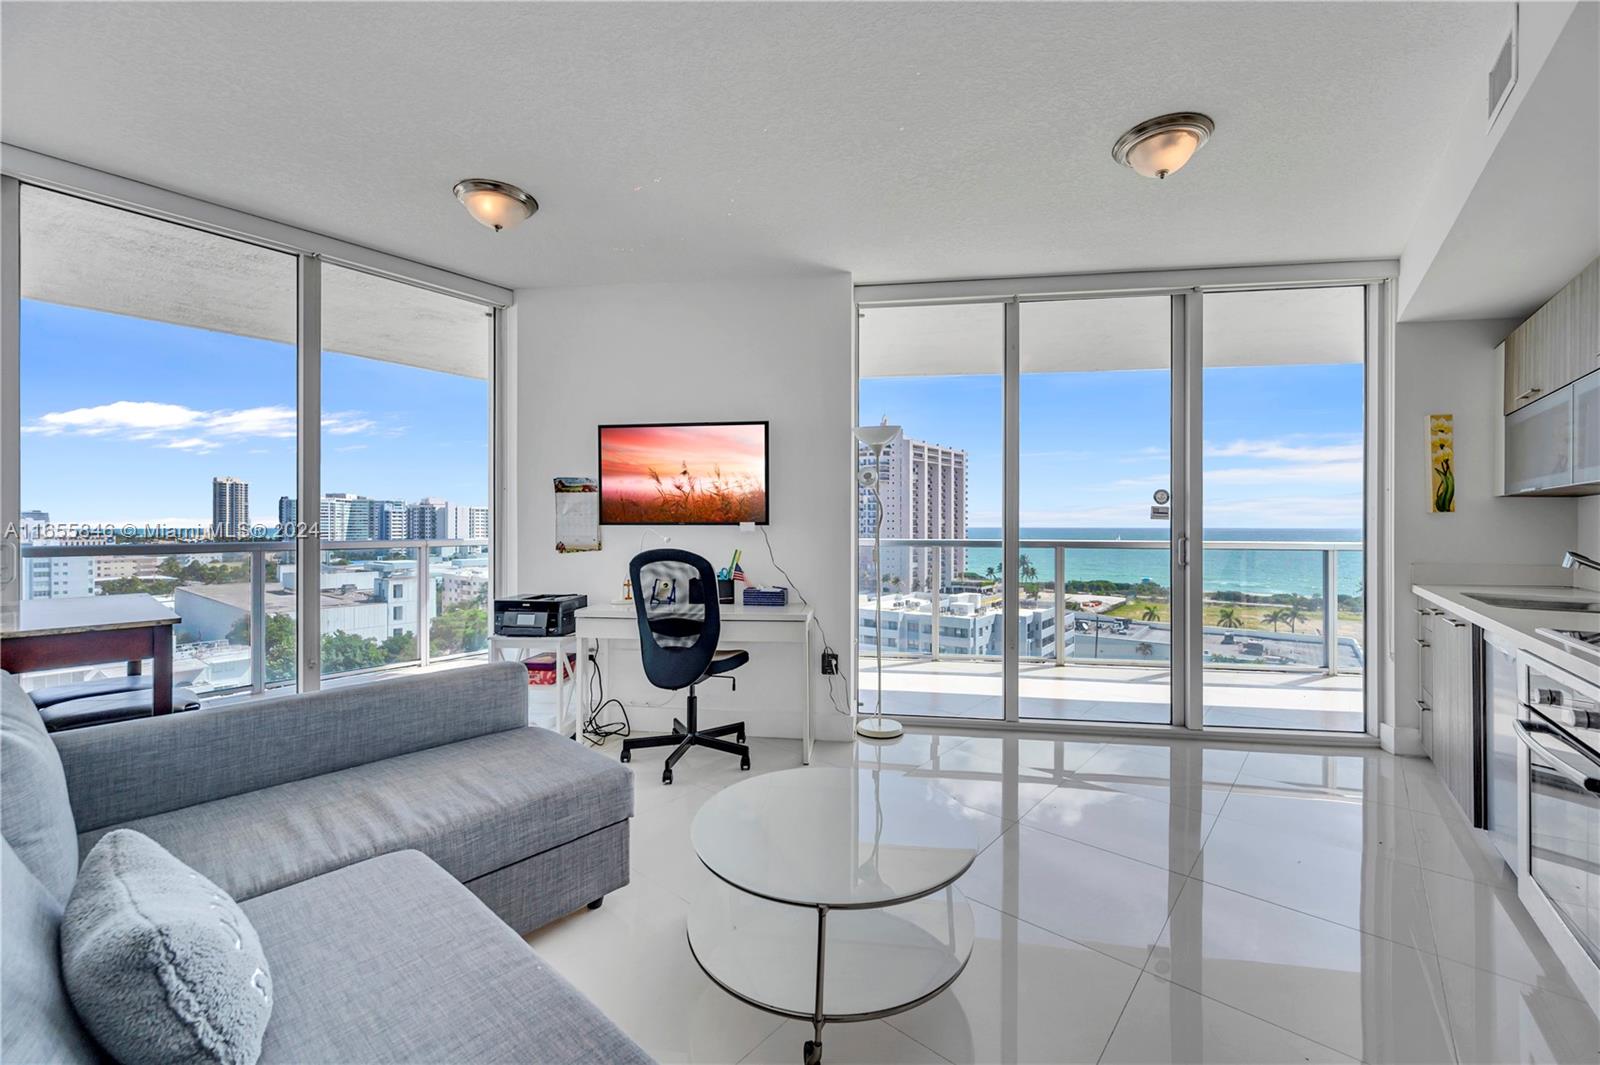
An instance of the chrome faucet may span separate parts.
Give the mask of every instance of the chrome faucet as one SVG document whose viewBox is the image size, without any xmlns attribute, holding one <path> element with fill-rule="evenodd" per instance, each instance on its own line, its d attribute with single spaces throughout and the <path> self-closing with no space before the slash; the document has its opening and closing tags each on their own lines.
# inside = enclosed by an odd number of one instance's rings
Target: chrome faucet
<svg viewBox="0 0 1600 1065">
<path fill-rule="evenodd" d="M 1600 562 L 1581 553 L 1569 550 L 1565 553 L 1562 563 L 1563 568 L 1571 569 L 1579 567 L 1583 567 L 1600 572 Z"/>
</svg>

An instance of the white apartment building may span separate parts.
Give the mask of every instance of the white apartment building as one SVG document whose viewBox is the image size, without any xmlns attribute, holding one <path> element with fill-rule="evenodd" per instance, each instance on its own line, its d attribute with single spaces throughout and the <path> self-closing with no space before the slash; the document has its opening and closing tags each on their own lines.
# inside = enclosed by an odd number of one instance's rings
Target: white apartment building
<svg viewBox="0 0 1600 1065">
<path fill-rule="evenodd" d="M 233 477 L 214 477 L 212 483 L 212 524 L 214 533 L 220 538 L 246 538 L 250 535 L 249 516 L 249 486 L 247 482 Z"/>
<path fill-rule="evenodd" d="M 885 448 L 879 468 L 879 493 L 883 509 L 882 536 L 886 539 L 961 539 L 967 536 L 968 491 L 967 486 L 967 453 L 963 450 L 902 437 Z M 884 548 L 881 574 L 894 591 L 929 590 L 936 561 L 943 586 L 966 569 L 964 548 Z M 871 492 L 859 489 L 858 530 L 863 539 L 872 537 L 878 508 Z M 862 466 L 872 463 L 871 455 L 863 450 L 858 460 Z"/>
</svg>

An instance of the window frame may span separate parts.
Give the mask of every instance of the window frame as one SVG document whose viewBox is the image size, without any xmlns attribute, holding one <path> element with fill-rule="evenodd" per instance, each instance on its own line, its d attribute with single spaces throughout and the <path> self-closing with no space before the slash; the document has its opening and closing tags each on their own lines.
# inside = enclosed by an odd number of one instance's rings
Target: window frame
<svg viewBox="0 0 1600 1065">
<path fill-rule="evenodd" d="M 321 266 L 325 262 L 480 304 L 492 312 L 487 371 L 489 555 L 489 589 L 500 588 L 501 544 L 511 543 L 510 516 L 502 512 L 508 478 L 506 398 L 501 394 L 509 344 L 508 313 L 515 303 L 512 290 L 453 272 L 5 144 L 0 147 L 0 367 L 0 530 L 21 529 L 21 412 L 20 393 L 21 187 L 28 185 L 292 255 L 297 261 L 297 499 L 321 499 Z M 320 596 L 314 582 L 300 582 L 296 617 L 319 617 L 317 626 L 297 625 L 296 691 L 320 689 Z M 16 607 L 32 569 L 22 564 L 20 538 L 0 537 L 0 609 Z M 313 522 L 308 533 L 294 542 L 299 572 L 318 572 L 325 538 Z"/>
</svg>

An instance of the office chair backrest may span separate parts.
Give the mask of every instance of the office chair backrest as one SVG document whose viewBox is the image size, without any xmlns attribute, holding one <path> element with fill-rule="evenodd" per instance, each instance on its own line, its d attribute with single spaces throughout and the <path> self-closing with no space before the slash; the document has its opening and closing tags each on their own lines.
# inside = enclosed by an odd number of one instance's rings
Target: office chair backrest
<svg viewBox="0 0 1600 1065">
<path fill-rule="evenodd" d="M 657 687 L 671 690 L 689 687 L 704 674 L 716 650 L 720 635 L 720 613 L 714 571 L 707 560 L 690 552 L 674 549 L 658 549 L 639 553 L 630 562 L 630 573 L 640 633 L 642 661 L 647 678 Z"/>
</svg>

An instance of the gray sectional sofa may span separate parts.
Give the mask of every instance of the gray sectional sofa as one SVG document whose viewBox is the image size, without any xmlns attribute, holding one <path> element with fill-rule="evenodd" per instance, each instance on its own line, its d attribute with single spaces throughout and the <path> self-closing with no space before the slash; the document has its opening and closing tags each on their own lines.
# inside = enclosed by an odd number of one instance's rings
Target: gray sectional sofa
<svg viewBox="0 0 1600 1065">
<path fill-rule="evenodd" d="M 12 676 L 0 674 L 0 835 L 4 835 L 2 1056 L 6 1061 L 93 1060 L 95 1050 L 67 1004 L 52 944 L 82 854 L 113 827 L 139 830 L 236 897 L 256 928 L 273 971 L 274 1003 L 261 1061 L 644 1061 L 649 1058 L 519 939 L 522 934 L 626 884 L 632 789 L 629 771 L 579 744 L 526 724 L 526 670 L 506 662 L 48 735 L 38 712 Z"/>
</svg>

